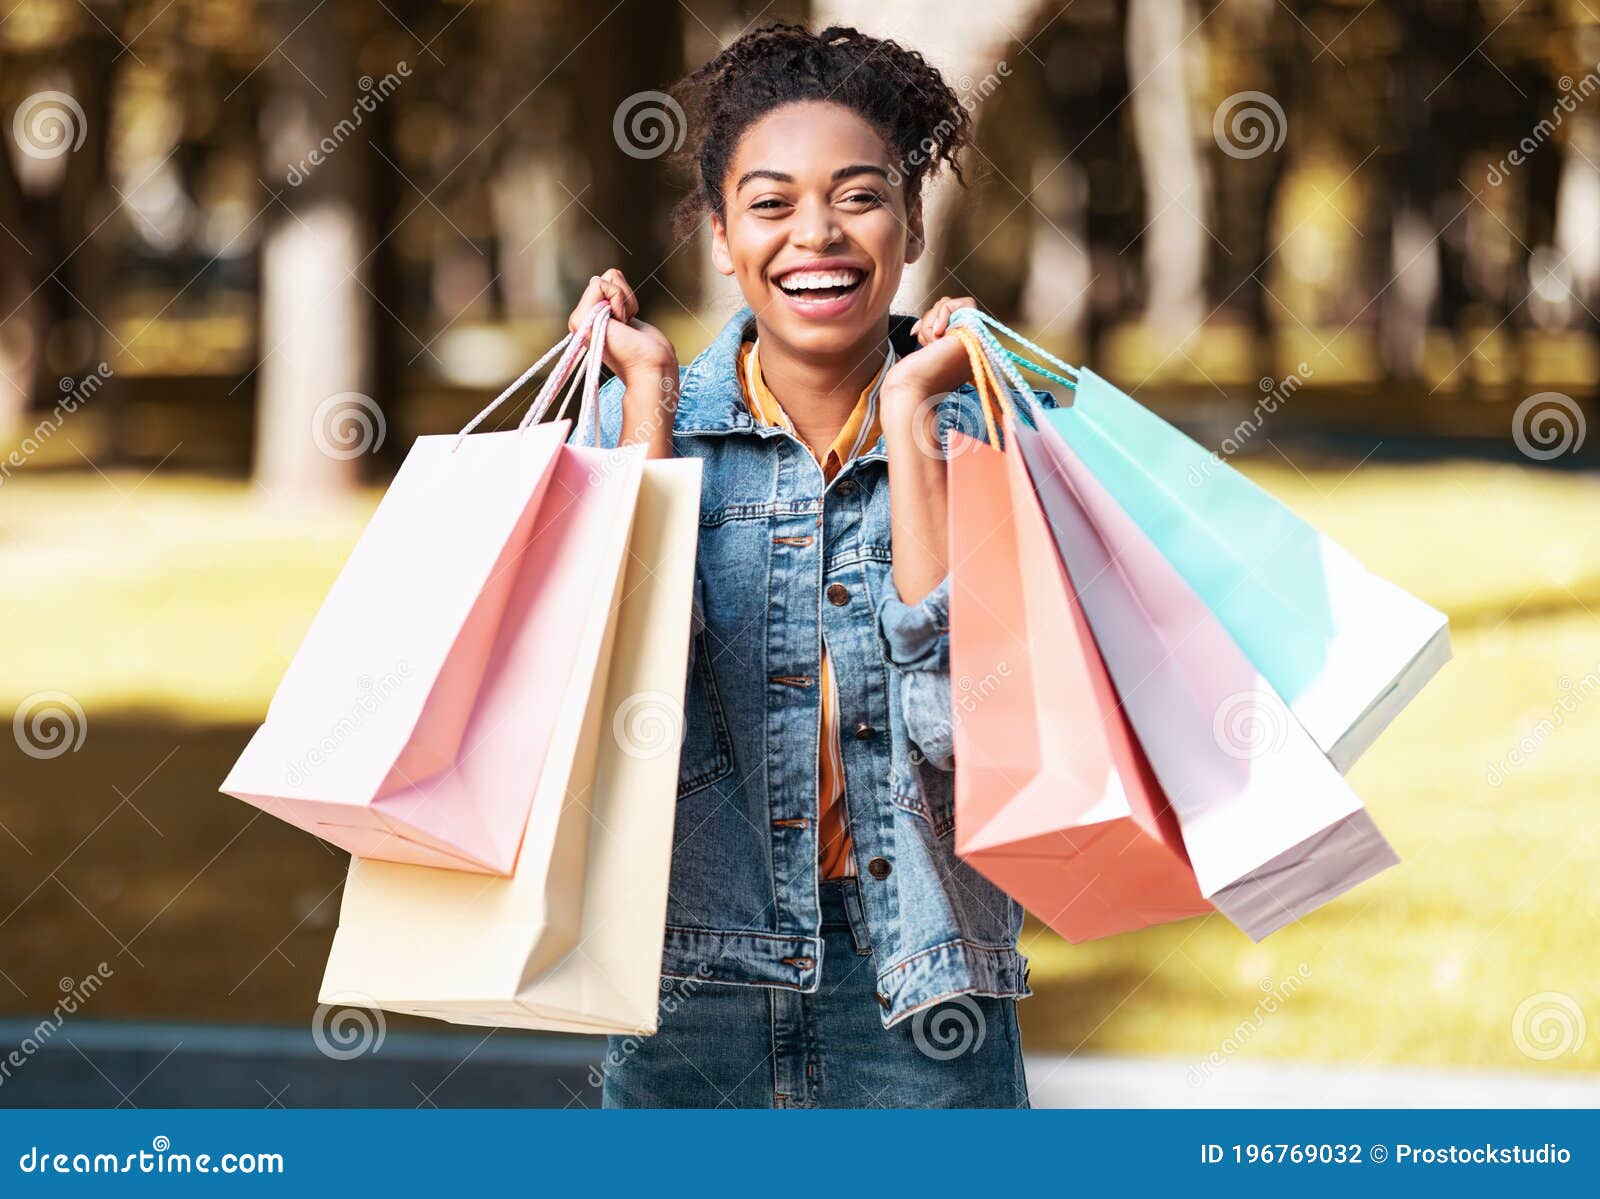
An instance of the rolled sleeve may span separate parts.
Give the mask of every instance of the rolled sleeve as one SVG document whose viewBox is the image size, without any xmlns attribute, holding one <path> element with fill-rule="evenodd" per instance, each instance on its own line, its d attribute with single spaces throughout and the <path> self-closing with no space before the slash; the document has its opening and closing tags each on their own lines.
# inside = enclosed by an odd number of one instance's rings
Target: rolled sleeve
<svg viewBox="0 0 1600 1199">
<path fill-rule="evenodd" d="M 905 604 L 897 594 L 890 594 L 880 606 L 879 625 L 889 662 L 905 670 L 948 670 L 949 579 L 948 574 L 928 595 L 914 605 Z"/>
<path fill-rule="evenodd" d="M 899 674 L 901 707 L 908 737 L 924 761 L 945 770 L 953 770 L 953 736 L 949 660 L 949 576 L 917 604 L 908 605 L 893 593 L 880 606 L 878 623 L 886 658 Z"/>
</svg>

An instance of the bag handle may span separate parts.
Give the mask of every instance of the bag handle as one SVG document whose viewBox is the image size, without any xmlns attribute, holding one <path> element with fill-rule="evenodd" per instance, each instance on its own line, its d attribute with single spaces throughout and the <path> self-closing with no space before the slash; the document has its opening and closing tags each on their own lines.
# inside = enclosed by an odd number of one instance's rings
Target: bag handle
<svg viewBox="0 0 1600 1199">
<path fill-rule="evenodd" d="M 1029 387 L 996 339 L 982 326 L 976 329 L 967 328 L 966 335 L 973 336 L 983 348 L 986 368 L 990 382 L 1001 397 L 1013 397 L 1019 402 L 1027 415 L 1029 424 L 1036 425 L 1035 417 L 1041 407 L 1033 390 Z M 1014 407 L 1009 413 L 1015 418 L 1016 413 Z M 1008 396 L 1006 384 L 1011 388 Z"/>
<path fill-rule="evenodd" d="M 995 375 L 994 366 L 978 332 L 971 328 L 963 326 L 953 330 L 966 349 L 971 365 L 974 385 L 979 397 L 988 443 L 994 449 L 1002 449 L 998 429 L 999 416 L 1002 406 L 1006 416 L 1015 418 L 1015 409 Z"/>
<path fill-rule="evenodd" d="M 1015 375 L 1012 362 L 1033 373 L 1075 390 L 1077 369 L 983 311 L 975 308 L 955 310 L 950 319 L 950 326 L 971 328 L 986 340 L 987 347 L 997 358 L 1001 367 L 1009 375 Z M 996 332 L 1004 335 L 1050 364 L 1062 373 L 1057 373 L 1036 361 L 1000 344 L 995 336 Z"/>
<path fill-rule="evenodd" d="M 566 335 L 507 387 L 458 432 L 456 446 L 502 404 L 516 393 L 560 354 L 559 360 L 538 393 L 528 416 L 520 423 L 519 428 L 525 429 L 547 409 L 555 393 L 568 381 L 588 346 L 592 330 L 598 322 L 603 333 L 602 311 L 609 315 L 609 305 L 602 303 L 595 306 L 575 331 Z"/>
<path fill-rule="evenodd" d="M 559 417 L 565 415 L 574 394 L 581 395 L 576 425 L 581 440 L 586 429 L 592 430 L 587 443 L 598 446 L 599 438 L 598 392 L 606 335 L 611 316 L 610 305 L 601 302 L 593 308 L 576 335 L 577 352 L 566 372 L 553 373 L 520 424 L 523 430 L 542 419 L 555 401 L 555 394 L 563 382 L 568 384 L 555 413 Z"/>
</svg>

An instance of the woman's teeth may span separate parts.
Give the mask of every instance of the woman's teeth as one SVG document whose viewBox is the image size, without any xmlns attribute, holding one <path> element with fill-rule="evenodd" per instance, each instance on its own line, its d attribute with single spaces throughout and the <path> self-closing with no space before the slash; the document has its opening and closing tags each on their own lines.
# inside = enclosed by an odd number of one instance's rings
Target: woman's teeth
<svg viewBox="0 0 1600 1199">
<path fill-rule="evenodd" d="M 859 285 L 864 277 L 863 272 L 854 270 L 837 271 L 808 271 L 789 274 L 778 281 L 779 287 L 790 295 L 804 295 L 810 298 L 823 298 L 847 293 Z"/>
</svg>

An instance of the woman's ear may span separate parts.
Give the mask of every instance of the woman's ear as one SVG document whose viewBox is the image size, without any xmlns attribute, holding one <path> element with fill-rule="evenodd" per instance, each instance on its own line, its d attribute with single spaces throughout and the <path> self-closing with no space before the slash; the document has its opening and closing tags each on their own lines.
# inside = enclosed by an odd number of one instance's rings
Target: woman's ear
<svg viewBox="0 0 1600 1199">
<path fill-rule="evenodd" d="M 717 271 L 726 276 L 733 276 L 734 266 L 727 239 L 726 224 L 721 215 L 714 213 L 709 217 L 712 234 L 712 262 Z"/>
<path fill-rule="evenodd" d="M 922 201 L 920 195 L 907 204 L 907 223 L 908 238 L 905 262 L 908 266 L 913 264 L 920 258 L 926 247 Z"/>
</svg>

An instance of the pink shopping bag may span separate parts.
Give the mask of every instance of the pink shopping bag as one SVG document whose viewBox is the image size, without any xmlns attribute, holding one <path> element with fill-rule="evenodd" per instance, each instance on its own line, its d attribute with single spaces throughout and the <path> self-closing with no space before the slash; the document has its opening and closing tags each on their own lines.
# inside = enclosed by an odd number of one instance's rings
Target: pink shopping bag
<svg viewBox="0 0 1600 1199">
<path fill-rule="evenodd" d="M 1210 912 L 1188 864 L 1175 816 L 1129 725 L 1060 560 L 1024 463 L 1013 442 L 1004 452 L 955 433 L 948 453 L 951 567 L 950 646 L 952 679 L 963 701 L 953 720 L 956 783 L 955 852 L 1057 932 L 1075 943 Z M 984 398 L 991 392 L 980 350 L 969 341 Z"/>
<path fill-rule="evenodd" d="M 1125 710 L 1175 810 L 1202 894 L 1243 931 L 1258 940 L 1399 861 L 1368 812 L 1281 698 L 1201 600 L 1063 440 L 1048 428 L 1014 430 L 1063 559 Z"/>
<path fill-rule="evenodd" d="M 557 708 L 576 688 L 585 697 L 603 663 L 584 656 L 572 622 L 606 609 L 620 576 L 642 471 L 641 450 L 580 450 L 563 446 L 569 423 L 532 424 L 581 357 L 582 339 L 574 339 L 522 428 L 503 432 L 421 437 L 412 448 L 314 620 L 270 704 L 269 713 L 220 788 L 360 856 L 502 874 L 513 869 Z"/>
<path fill-rule="evenodd" d="M 976 694 L 955 723 L 956 852 L 1062 936 L 1080 942 L 1210 911 L 1188 866 L 1175 818 L 1124 716 L 1024 477 L 1018 488 L 1016 458 L 969 441 L 953 447 L 950 471 L 952 581 L 950 626 L 952 675 Z"/>
</svg>

